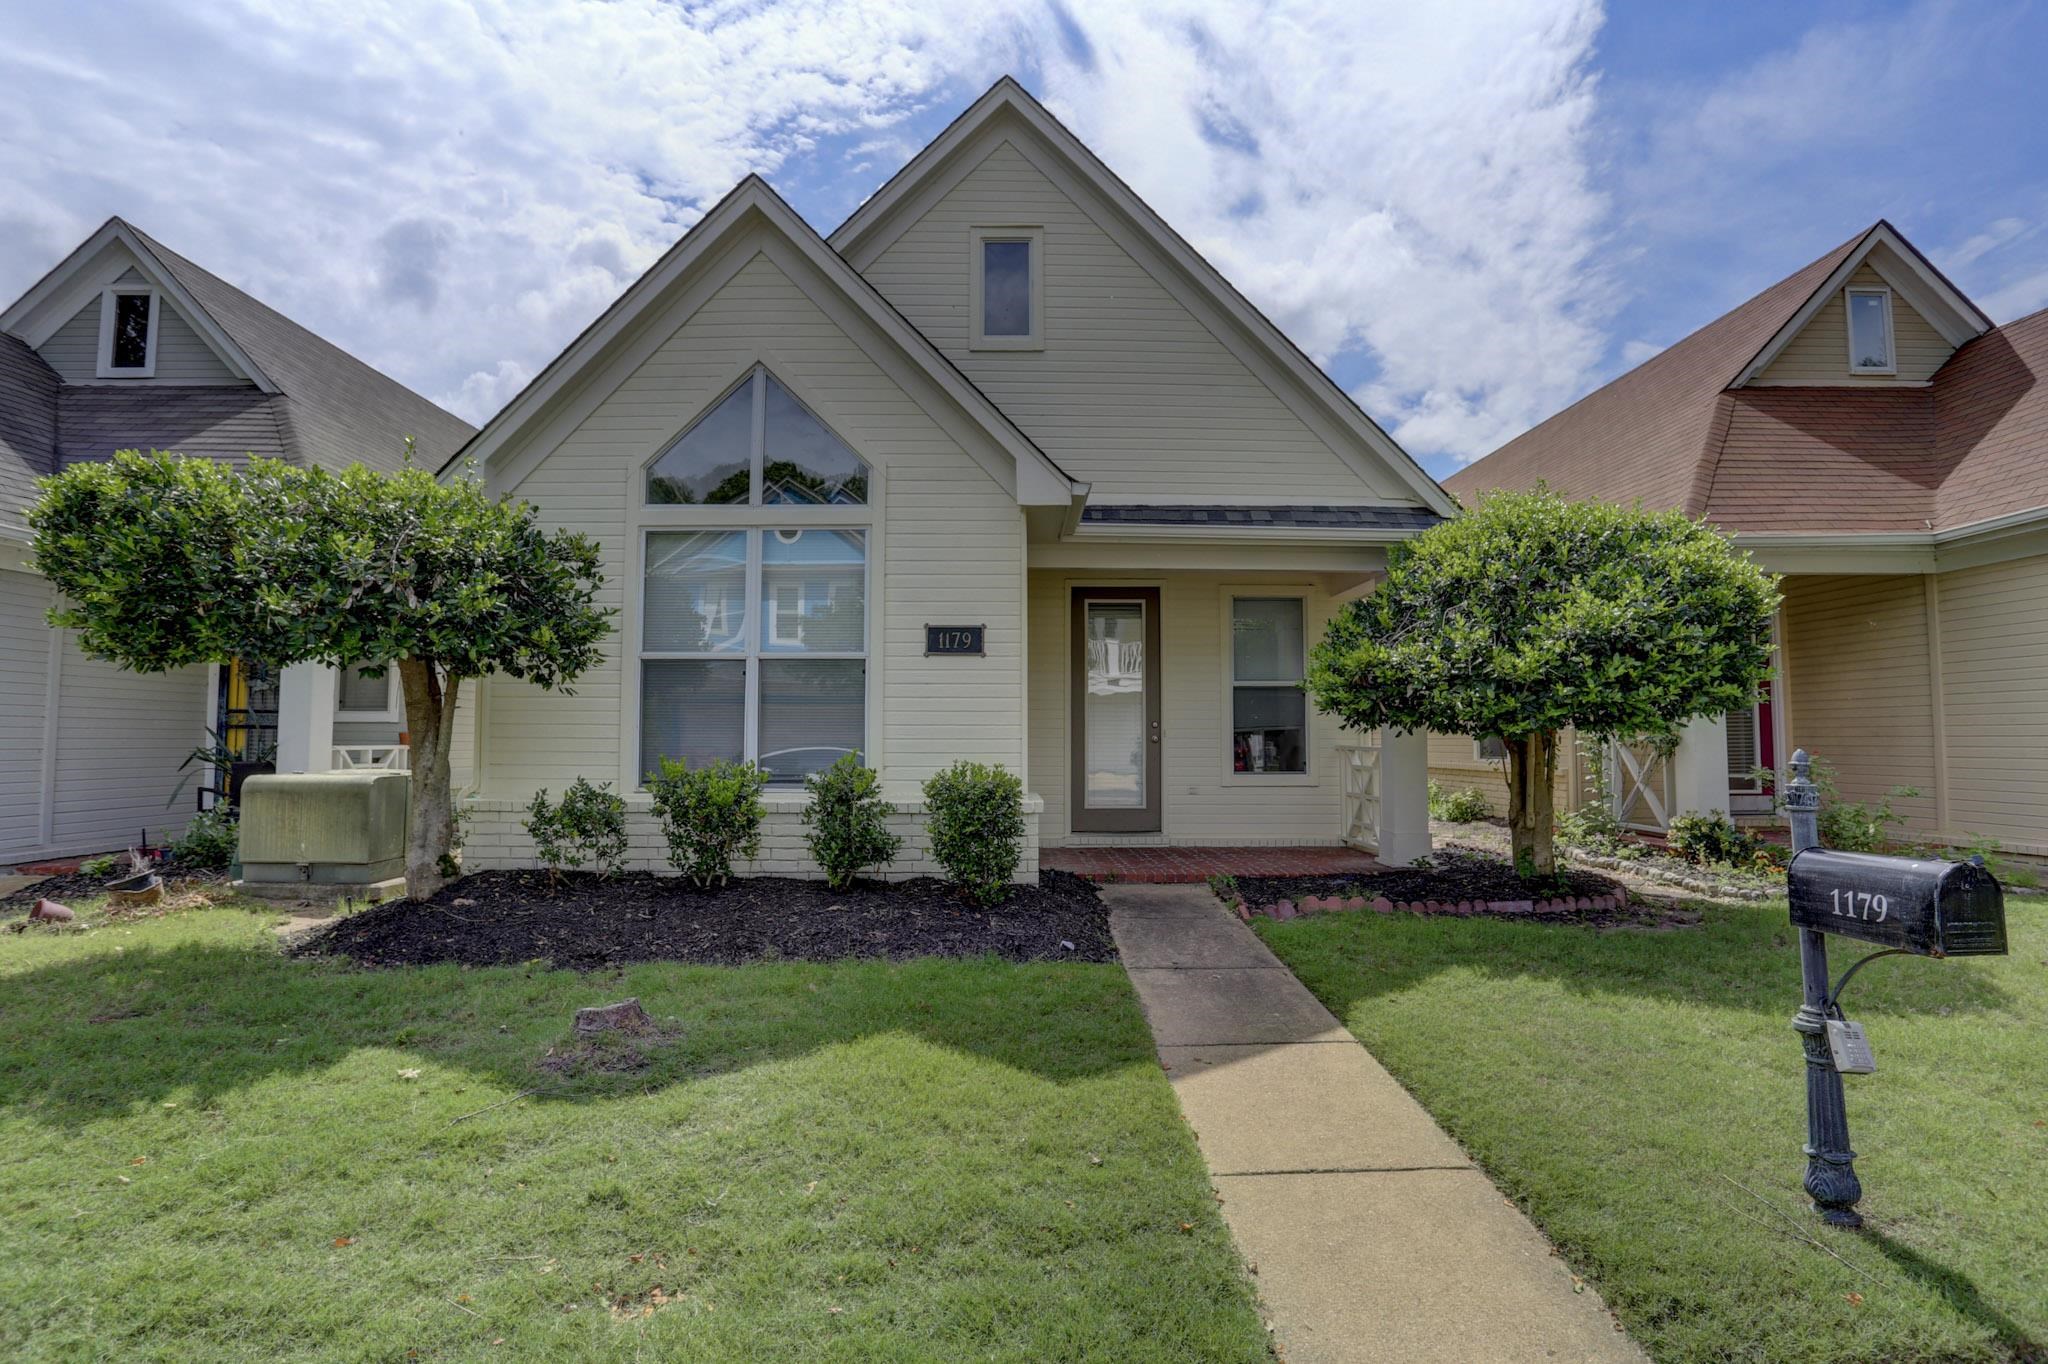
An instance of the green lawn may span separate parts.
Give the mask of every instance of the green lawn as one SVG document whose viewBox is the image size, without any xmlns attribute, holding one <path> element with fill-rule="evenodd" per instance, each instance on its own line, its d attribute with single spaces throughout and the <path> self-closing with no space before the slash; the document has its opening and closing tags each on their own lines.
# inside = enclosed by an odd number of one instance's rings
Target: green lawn
<svg viewBox="0 0 2048 1364">
<path fill-rule="evenodd" d="M 1265 1335 L 1203 1170 L 1119 967 L 970 961 L 698 968 L 650 965 L 594 977 L 535 968 L 366 972 L 280 958 L 264 915 L 225 907 L 84 934 L 0 936 L 0 1358 L 230 1360 L 1264 1360 Z M 644 1069 L 563 1079 L 536 1067 L 577 1006 L 632 995 L 682 1030 Z M 476 1114 L 531 1087 L 544 1093 Z"/>
<path fill-rule="evenodd" d="M 1803 1064 L 1789 1021 L 1800 999 L 1796 948 L 1783 905 L 1707 910 L 1701 927 L 1679 931 L 1597 930 L 1531 922 L 1343 914 L 1257 924 L 1262 937 L 1526 1208 L 1657 1360 L 1903 1363 L 2048 1359 L 2048 1124 L 2048 910 L 2037 901 L 2011 901 L 2012 956 L 1956 961 L 1885 959 L 1862 971 L 1844 998 L 1849 1015 L 1867 1024 L 1881 1072 L 1846 1080 L 1868 1231 L 1848 1235 L 1819 1227 L 1802 1196 Z M 1861 953 L 1839 939 L 1830 956 L 1838 972 Z"/>
</svg>

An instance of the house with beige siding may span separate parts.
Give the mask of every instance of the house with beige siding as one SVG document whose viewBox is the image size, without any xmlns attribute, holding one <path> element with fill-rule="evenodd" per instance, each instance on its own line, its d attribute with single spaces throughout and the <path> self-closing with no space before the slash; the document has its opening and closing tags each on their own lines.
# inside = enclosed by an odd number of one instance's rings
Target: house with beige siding
<svg viewBox="0 0 2048 1364">
<path fill-rule="evenodd" d="M 195 810 L 226 794 L 185 763 L 213 735 L 246 762 L 315 771 L 354 760 L 394 763 L 405 753 L 392 678 L 307 666 L 272 672 L 253 662 L 146 676 L 85 656 L 72 636 L 46 625 L 54 594 L 34 568 L 24 510 L 36 498 L 35 479 L 125 449 L 171 451 L 237 463 L 254 455 L 337 468 L 356 462 L 396 469 L 408 436 L 436 464 L 467 440 L 473 428 L 116 217 L 92 234 L 0 314 L 0 865 L 128 847 L 177 835 Z"/>
<path fill-rule="evenodd" d="M 753 759 L 772 774 L 766 847 L 754 870 L 808 873 L 799 827 L 803 777 L 852 752 L 878 771 L 910 843 L 890 874 L 928 870 L 919 831 L 919 783 L 958 758 L 1001 764 L 1025 779 L 1031 877 L 1040 846 L 1088 844 L 1360 844 L 1397 863 L 1427 849 L 1423 736 L 1348 733 L 1300 690 L 1308 650 L 1333 611 L 1376 585 L 1391 547 L 1453 513 L 1454 503 L 1357 405 L 1018 84 L 1002 80 L 826 239 L 756 177 L 738 185 L 485 427 L 448 468 L 533 504 L 544 524 L 583 531 L 599 543 L 618 627 L 603 662 L 566 695 L 498 676 L 483 680 L 458 745 L 461 779 L 469 787 L 468 866 L 531 863 L 521 819 L 532 793 L 586 776 L 627 793 L 637 865 L 664 865 L 641 779 L 661 759 Z"/>
<path fill-rule="evenodd" d="M 2048 311 L 1996 326 L 1889 223 L 1878 223 L 1446 481 L 1468 503 L 1494 489 L 1547 485 L 1563 494 L 1682 509 L 1724 528 L 1765 567 L 1784 575 L 1775 675 L 1753 708 L 1689 726 L 1674 754 L 1611 749 L 1614 796 L 1626 821 L 1653 830 L 1685 810 L 1769 811 L 1769 778 L 1799 746 L 1833 764 L 1844 798 L 1873 801 L 1902 786 L 1918 793 L 1895 802 L 1913 836 L 1960 843 L 1983 837 L 2019 853 L 2048 853 L 2048 532 Z M 1433 737 L 1430 761 L 1440 780 L 1489 787 L 1472 738 Z"/>
</svg>

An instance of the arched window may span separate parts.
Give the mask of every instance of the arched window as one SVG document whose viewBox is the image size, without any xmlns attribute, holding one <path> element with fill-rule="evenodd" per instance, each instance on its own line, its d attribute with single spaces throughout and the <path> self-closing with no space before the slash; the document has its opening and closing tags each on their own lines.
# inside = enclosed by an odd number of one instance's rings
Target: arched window
<svg viewBox="0 0 2048 1364">
<path fill-rule="evenodd" d="M 779 782 L 795 782 L 848 753 L 865 753 L 868 572 L 870 466 L 764 368 L 756 367 L 647 465 L 644 489 L 648 507 L 701 507 L 718 513 L 687 525 L 643 530 L 640 659 L 640 769 L 650 773 L 665 756 L 696 765 L 718 759 L 753 759 Z"/>
</svg>

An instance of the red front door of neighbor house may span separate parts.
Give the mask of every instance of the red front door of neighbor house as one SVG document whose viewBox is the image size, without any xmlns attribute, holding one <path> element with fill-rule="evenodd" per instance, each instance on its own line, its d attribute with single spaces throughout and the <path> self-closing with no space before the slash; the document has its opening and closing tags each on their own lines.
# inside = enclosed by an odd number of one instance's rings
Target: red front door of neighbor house
<svg viewBox="0 0 2048 1364">
<path fill-rule="evenodd" d="M 1075 832 L 1157 832 L 1162 828 L 1159 592 L 1158 588 L 1074 588 L 1072 602 L 1072 827 Z"/>
<path fill-rule="evenodd" d="M 1727 739 L 1729 758 L 1729 811 L 1730 815 L 1770 813 L 1774 802 L 1774 788 L 1769 773 L 1775 770 L 1777 760 L 1775 726 L 1769 681 L 1763 684 L 1759 701 L 1747 710 L 1730 712 L 1727 717 Z"/>
</svg>

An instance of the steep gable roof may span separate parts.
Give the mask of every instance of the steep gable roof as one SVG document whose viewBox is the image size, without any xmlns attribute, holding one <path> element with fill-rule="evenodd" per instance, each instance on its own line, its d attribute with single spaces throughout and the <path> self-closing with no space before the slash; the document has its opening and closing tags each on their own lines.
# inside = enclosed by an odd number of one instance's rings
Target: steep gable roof
<svg viewBox="0 0 2048 1364">
<path fill-rule="evenodd" d="M 606 364 L 660 338 L 647 335 L 650 323 L 743 233 L 758 228 L 795 251 L 795 258 L 815 270 L 856 316 L 879 331 L 943 397 L 953 403 L 982 438 L 976 444 L 997 451 L 1006 460 L 1012 488 L 1024 505 L 1068 506 L 1077 495 L 1077 485 L 923 335 L 897 311 L 760 178 L 751 174 L 715 205 L 482 428 L 472 441 L 442 466 L 444 473 L 462 458 L 489 465 L 515 443 L 550 420 L 563 421 L 557 407 L 573 411 L 596 402 L 622 374 L 606 379 Z"/>
<path fill-rule="evenodd" d="M 137 230 L 136 235 L 168 272 L 255 362 L 288 399 L 298 453 L 310 463 L 335 466 L 359 460 L 374 467 L 393 468 L 401 462 L 405 438 L 414 438 L 422 464 L 433 468 L 472 437 L 475 427 Z"/>
<path fill-rule="evenodd" d="M 2048 508 L 2048 315 L 2048 310 L 1995 328 L 1887 223 L 1882 222 L 1452 477 L 1446 484 L 1463 497 L 1543 482 L 1564 495 L 1678 508 L 1734 531 L 1767 535 L 1934 535 Z M 1872 260 L 1923 316 L 1959 346 L 1926 384 L 1871 387 L 1751 384 L 1858 267 Z"/>
<path fill-rule="evenodd" d="M 1712 481 L 1713 462 L 1733 409 L 1723 392 L 1868 237 L 1866 232 L 1846 242 L 1447 479 L 1444 486 L 1466 501 L 1491 490 L 1524 490 L 1543 482 L 1564 496 L 1640 503 L 1651 508 L 1676 508 L 1698 515 Z"/>
<path fill-rule="evenodd" d="M 211 431 L 225 440 L 262 436 L 244 450 L 337 467 L 358 460 L 376 467 L 397 468 L 406 436 L 415 438 L 424 463 L 442 461 L 474 433 L 469 424 L 165 246 L 119 217 L 111 218 L 0 314 L 0 330 L 37 346 L 128 263 L 164 294 L 229 368 L 275 402 L 265 405 L 173 385 L 138 385 L 116 400 L 110 392 L 65 392 L 78 409 L 76 457 L 99 457 L 111 452 L 82 433 L 98 430 L 144 433 L 155 429 L 148 410 L 153 402 L 178 415 L 171 427 Z M 267 424 L 206 419 L 245 415 L 260 406 L 268 413 Z M 140 444 L 171 448 L 174 432 L 155 438 L 137 434 Z"/>
<path fill-rule="evenodd" d="M 1423 505 L 1448 516 L 1456 509 L 1441 487 L 1317 365 L 1079 139 L 1010 76 L 1001 78 L 831 234 L 831 245 L 858 269 L 866 271 L 966 166 L 986 131 L 995 126 L 1014 130 L 1053 158 L 1061 171 L 1101 205 L 1107 216 L 1097 220 L 1154 275 L 1182 286 L 1177 292 L 1198 301 L 1201 320 L 1227 347 L 1257 357 L 1276 379 L 1275 392 L 1342 457 L 1358 465 L 1375 460 Z"/>
</svg>

